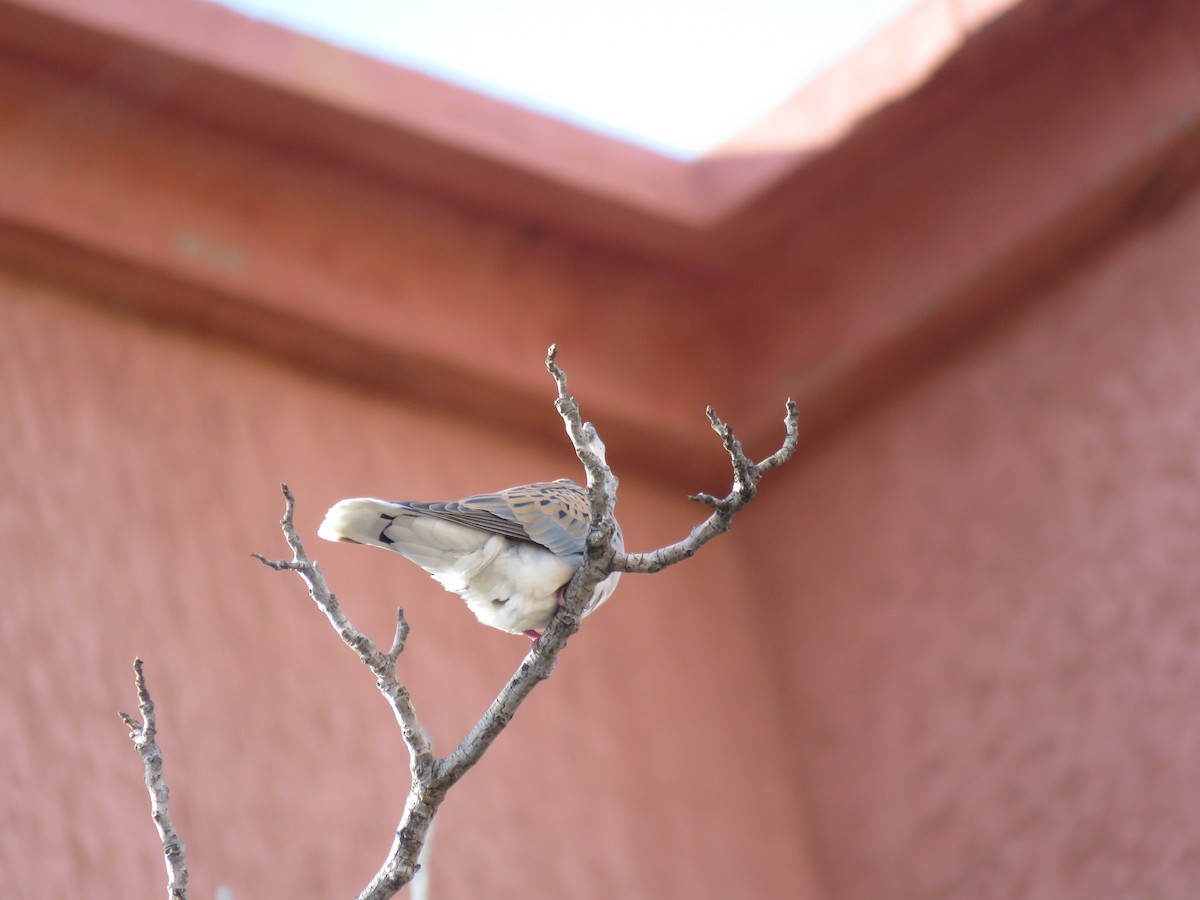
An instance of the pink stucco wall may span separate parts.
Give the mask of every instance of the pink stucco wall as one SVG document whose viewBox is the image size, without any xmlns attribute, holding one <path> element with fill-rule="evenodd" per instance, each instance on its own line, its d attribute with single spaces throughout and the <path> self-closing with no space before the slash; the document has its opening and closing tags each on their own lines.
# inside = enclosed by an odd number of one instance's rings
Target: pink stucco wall
<svg viewBox="0 0 1200 900">
<path fill-rule="evenodd" d="M 472 425 L 324 383 L 219 345 L 95 308 L 44 282 L 0 270 L 0 403 L 4 410 L 0 479 L 0 543 L 7 586 L 0 624 L 0 726 L 7 818 L 0 832 L 4 897 L 157 897 L 162 891 L 162 865 L 138 761 L 116 712 L 135 707 L 130 662 L 140 653 L 156 701 L 176 822 L 187 843 L 195 897 L 227 884 L 236 898 L 353 896 L 383 859 L 407 792 L 407 759 L 391 713 L 355 657 L 342 646 L 294 577 L 268 571 L 248 556 L 254 550 L 285 556 L 278 528 L 280 479 L 287 479 L 299 497 L 298 521 L 353 620 L 381 639 L 390 636 L 397 603 L 407 609 L 412 631 L 401 669 L 442 753 L 463 736 L 528 650 L 528 641 L 479 627 L 463 605 L 403 560 L 359 547 L 327 545 L 312 536 L 324 508 L 343 495 L 446 497 L 577 472 L 568 443 L 543 448 L 506 440 Z M 484 761 L 455 789 L 439 818 L 432 869 L 437 895 L 545 898 L 814 896 L 799 813 L 788 789 L 793 773 L 770 678 L 727 544 L 655 580 L 631 578 L 577 639 Z M 696 510 L 630 476 L 621 487 L 627 538 L 647 547 L 685 534 Z"/>
<path fill-rule="evenodd" d="M 445 498 L 579 471 L 556 416 L 541 354 L 554 339 L 586 413 L 597 419 L 622 482 L 618 514 L 634 550 L 681 537 L 699 514 L 685 492 L 723 489 L 724 460 L 701 412 L 711 400 L 757 453 L 777 442 L 784 395 L 794 392 L 806 416 L 800 458 L 770 477 L 734 531 L 685 564 L 653 578 L 627 578 L 485 759 L 453 792 L 439 819 L 432 865 L 435 897 L 692 898 L 1190 900 L 1200 879 L 1200 731 L 1195 722 L 1200 449 L 1200 64 L 1200 7 L 1183 1 L 1020 2 L 995 25 L 979 24 L 987 2 L 923 5 L 963 31 L 946 65 L 878 111 L 852 107 L 828 147 L 789 145 L 787 122 L 841 95 L 799 96 L 757 130 L 751 155 L 734 146 L 692 167 L 651 158 L 452 90 L 466 135 L 434 139 L 420 129 L 446 114 L 445 90 L 329 47 L 313 50 L 335 67 L 299 67 L 290 54 L 309 43 L 189 0 L 154 0 L 164 18 L 144 21 L 145 0 L 0 0 L 0 769 L 0 897 L 160 897 L 163 870 L 137 760 L 115 711 L 134 707 L 130 660 L 141 654 L 157 702 L 175 815 L 189 849 L 195 897 L 352 896 L 386 853 L 408 780 L 391 713 L 292 577 L 263 570 L 250 552 L 281 553 L 279 480 L 293 485 L 307 536 L 328 504 L 345 495 Z M 478 627 L 460 603 L 394 556 L 309 540 L 355 622 L 385 638 L 401 602 L 414 628 L 401 669 L 443 753 L 465 732 L 525 652 L 526 642 Z M 318 71 L 364 72 L 392 90 L 383 105 L 313 90 Z M 887 65 L 842 70 L 829 84 L 889 89 Z M 923 37 L 919 15 L 868 54 L 878 63 Z M 520 162 L 487 150 L 496 133 L 520 136 Z M 606 168 L 599 179 L 562 180 L 563 146 L 573 171 Z M 722 203 L 679 218 L 706 191 Z"/>
<path fill-rule="evenodd" d="M 1034 297 L 1032 306 L 969 342 L 823 444 L 787 475 L 787 492 L 765 491 L 761 502 L 769 513 L 750 520 L 737 536 L 748 570 L 767 578 L 760 629 L 794 714 L 788 721 L 816 852 L 831 897 L 847 900 L 918 898 L 1189 898 L 1200 881 L 1200 655 L 1200 336 L 1200 202 L 1193 200 Z"/>
</svg>

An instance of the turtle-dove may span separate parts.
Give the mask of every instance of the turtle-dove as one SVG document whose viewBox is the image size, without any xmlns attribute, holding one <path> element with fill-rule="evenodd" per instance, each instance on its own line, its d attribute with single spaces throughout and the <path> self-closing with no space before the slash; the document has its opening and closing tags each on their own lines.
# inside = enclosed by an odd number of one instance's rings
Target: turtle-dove
<svg viewBox="0 0 1200 900">
<path fill-rule="evenodd" d="M 425 570 L 449 591 L 459 594 L 480 622 L 507 632 L 527 635 L 536 641 L 563 601 L 563 590 L 581 563 L 590 522 L 588 492 L 568 479 L 519 486 L 448 502 L 390 502 L 368 498 L 344 499 L 330 508 L 317 532 L 326 540 L 359 543 L 396 551 Z M 621 573 L 615 571 L 598 584 L 584 609 L 584 616 L 598 608 L 614 591 Z M 619 526 L 612 535 L 615 549 L 624 549 Z"/>
</svg>

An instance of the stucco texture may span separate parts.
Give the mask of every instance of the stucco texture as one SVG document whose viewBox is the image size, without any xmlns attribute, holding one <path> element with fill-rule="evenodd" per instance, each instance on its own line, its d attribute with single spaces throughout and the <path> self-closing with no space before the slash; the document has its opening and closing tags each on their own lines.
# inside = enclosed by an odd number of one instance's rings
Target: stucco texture
<svg viewBox="0 0 1200 900">
<path fill-rule="evenodd" d="M 401 558 L 362 547 L 324 544 L 312 534 L 323 510 L 341 496 L 446 497 L 579 472 L 568 444 L 535 448 L 453 417 L 414 412 L 394 399 L 354 392 L 211 342 L 116 314 L 36 279 L 0 271 L 0 393 L 4 438 L 0 461 L 0 551 L 6 587 L 0 633 L 0 751 L 5 761 L 5 824 L 0 829 L 0 868 L 6 897 L 158 897 L 162 891 L 162 861 L 136 754 L 116 713 L 136 707 L 130 664 L 140 654 L 155 698 L 175 821 L 187 843 L 194 897 L 212 897 L 222 884 L 237 898 L 352 896 L 383 860 L 408 790 L 407 758 L 393 718 L 366 671 L 338 640 L 294 576 L 269 571 L 249 557 L 252 550 L 283 556 L 278 482 L 286 478 L 298 496 L 297 522 L 354 622 L 381 640 L 391 636 L 395 605 L 404 604 L 413 630 L 400 668 L 442 754 L 466 732 L 527 651 L 528 641 L 480 627 L 462 604 Z M 432 868 L 435 896 L 548 898 L 814 896 L 773 682 L 759 653 L 729 544 L 652 580 L 627 577 L 616 597 L 588 625 L 481 764 L 455 788 L 438 819 Z M 696 508 L 628 477 L 620 505 L 630 543 L 661 543 L 687 533 Z M 553 384 L 546 378 L 546 416 L 553 416 Z"/>
<path fill-rule="evenodd" d="M 1200 632 L 1200 302 L 1200 204 L 1194 201 L 1028 299 L 1029 303 L 872 407 L 786 473 L 787 491 L 764 490 L 760 512 L 737 536 L 749 570 L 766 578 L 763 629 L 794 714 L 787 720 L 828 896 L 846 900 L 933 898 L 1189 898 L 1200 881 L 1200 658 L 1195 651 Z"/>
</svg>

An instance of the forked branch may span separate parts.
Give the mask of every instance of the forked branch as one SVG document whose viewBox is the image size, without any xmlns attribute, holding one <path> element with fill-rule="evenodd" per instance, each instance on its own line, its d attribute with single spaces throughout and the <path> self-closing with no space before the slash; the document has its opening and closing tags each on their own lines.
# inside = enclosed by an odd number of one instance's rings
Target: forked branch
<svg viewBox="0 0 1200 900">
<path fill-rule="evenodd" d="M 448 756 L 436 758 L 408 691 L 397 676 L 396 667 L 409 633 L 403 610 L 398 610 L 396 632 L 389 650 L 384 651 L 351 623 L 327 585 L 319 566 L 308 557 L 293 522 L 295 500 L 287 485 L 282 485 L 286 508 L 280 525 L 293 559 L 276 561 L 254 553 L 261 562 L 278 571 L 294 571 L 304 580 L 310 595 L 340 637 L 374 675 L 378 687 L 395 714 L 410 755 L 411 786 L 391 849 L 382 865 L 358 900 L 386 900 L 414 878 L 420 868 L 419 858 L 438 808 L 449 790 L 483 755 L 536 685 L 549 676 L 563 647 L 581 625 L 583 607 L 598 583 L 615 571 L 652 573 L 689 557 L 708 541 L 730 528 L 733 517 L 754 498 L 762 473 L 787 461 L 796 449 L 798 430 L 796 404 L 788 400 L 784 444 L 774 453 L 757 464 L 747 457 L 730 427 L 710 408 L 707 416 L 731 459 L 734 485 L 724 499 L 701 493 L 691 498 L 712 508 L 712 514 L 680 542 L 648 553 L 627 554 L 614 548 L 615 520 L 613 516 L 618 480 L 606 463 L 604 446 L 592 424 L 583 421 L 576 400 L 568 393 L 566 374 L 556 365 L 556 347 L 550 347 L 545 363 L 557 386 L 556 406 L 573 446 L 586 471 L 589 490 L 591 526 L 582 563 L 566 589 L 565 602 L 538 641 L 468 735 Z M 144 688 L 138 662 L 139 696 Z M 154 739 L 151 707 L 150 742 Z M 178 859 L 182 865 L 182 846 L 179 842 Z"/>
<path fill-rule="evenodd" d="M 555 363 L 556 347 L 550 346 L 546 364 L 558 387 L 557 408 L 567 425 L 567 432 L 588 475 L 594 526 L 589 539 L 589 551 L 576 581 L 586 572 L 594 557 L 597 581 L 614 571 L 650 574 L 691 557 L 708 541 L 730 529 L 733 519 L 756 495 L 759 483 L 765 472 L 786 462 L 792 457 L 798 445 L 799 421 L 797 404 L 791 399 L 786 402 L 785 436 L 779 449 L 757 464 L 749 458 L 729 425 L 722 421 L 711 406 L 706 411 L 712 428 L 720 438 L 734 468 L 731 492 L 722 499 L 702 492 L 689 498 L 714 510 L 708 518 L 694 527 L 688 537 L 668 546 L 646 553 L 612 552 L 609 546 L 617 480 L 605 463 L 603 448 L 592 425 L 581 421 L 577 402 L 567 393 L 567 377 Z"/>
</svg>

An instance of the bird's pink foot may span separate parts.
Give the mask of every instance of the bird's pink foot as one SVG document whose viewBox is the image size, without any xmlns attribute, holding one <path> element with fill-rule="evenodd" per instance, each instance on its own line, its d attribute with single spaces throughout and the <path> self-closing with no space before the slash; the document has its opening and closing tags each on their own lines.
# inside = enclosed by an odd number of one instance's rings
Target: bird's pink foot
<svg viewBox="0 0 1200 900">
<path fill-rule="evenodd" d="M 535 630 L 529 629 L 522 633 L 531 640 L 533 649 L 537 649 L 542 635 Z"/>
<path fill-rule="evenodd" d="M 567 585 L 563 584 L 556 592 L 556 596 L 559 606 L 562 607 L 566 605 L 565 593 Z"/>
</svg>

